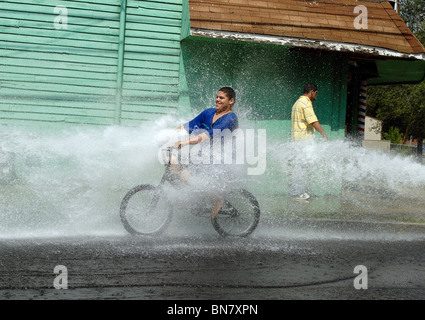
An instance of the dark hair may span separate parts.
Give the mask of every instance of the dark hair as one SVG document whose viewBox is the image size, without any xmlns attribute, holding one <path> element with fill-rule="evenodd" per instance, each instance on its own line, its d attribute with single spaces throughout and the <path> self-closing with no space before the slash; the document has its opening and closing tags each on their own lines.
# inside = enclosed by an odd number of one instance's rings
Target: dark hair
<svg viewBox="0 0 425 320">
<path fill-rule="evenodd" d="M 218 90 L 221 91 L 225 93 L 229 99 L 229 100 L 234 99 L 236 100 L 236 94 L 234 90 L 232 89 L 234 88 L 228 87 L 223 87 Z"/>
<path fill-rule="evenodd" d="M 304 89 L 303 93 L 306 94 L 310 92 L 311 91 L 316 91 L 318 90 L 317 86 L 313 83 L 307 83 L 304 88 Z"/>
</svg>

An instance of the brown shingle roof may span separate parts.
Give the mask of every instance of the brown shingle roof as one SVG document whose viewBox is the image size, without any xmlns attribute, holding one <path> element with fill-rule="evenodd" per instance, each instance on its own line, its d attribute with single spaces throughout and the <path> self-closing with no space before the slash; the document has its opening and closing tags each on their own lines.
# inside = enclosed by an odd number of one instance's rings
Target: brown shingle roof
<svg viewBox="0 0 425 320">
<path fill-rule="evenodd" d="M 408 28 L 405 23 L 388 2 L 373 1 L 339 0 L 318 0 L 314 1 L 296 0 L 189 0 L 189 7 L 191 28 L 212 31 L 220 31 L 282 37 L 286 37 L 347 43 L 384 48 L 407 54 L 425 53 L 425 49 Z M 368 29 L 355 29 L 354 20 L 360 13 L 354 13 L 354 8 L 359 5 L 366 6 L 368 13 Z"/>
</svg>

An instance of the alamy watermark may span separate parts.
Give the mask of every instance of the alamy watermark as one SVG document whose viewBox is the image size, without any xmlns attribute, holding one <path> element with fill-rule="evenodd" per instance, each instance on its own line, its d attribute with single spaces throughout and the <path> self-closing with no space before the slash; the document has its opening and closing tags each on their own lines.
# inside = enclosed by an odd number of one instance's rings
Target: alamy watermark
<svg viewBox="0 0 425 320">
<path fill-rule="evenodd" d="M 68 29 L 68 11 L 67 7 L 62 5 L 58 5 L 53 9 L 53 13 L 57 15 L 54 20 L 53 24 L 56 29 Z M 354 27 L 359 30 L 360 29 L 368 29 L 368 8 L 364 5 L 356 5 L 354 9 L 353 13 L 358 14 L 354 19 Z"/>
<path fill-rule="evenodd" d="M 212 139 L 208 142 L 196 144 L 190 147 L 183 147 L 180 151 L 180 158 L 174 157 L 170 160 L 172 164 L 190 164 L 235 165 L 247 165 L 247 175 L 261 175 L 265 173 L 267 160 L 266 151 L 267 138 L 265 129 L 237 129 L 232 132 L 228 129 L 222 130 L 214 129 Z M 162 152 L 170 143 L 170 141 L 161 147 L 158 153 L 158 159 L 162 164 L 166 164 L 169 159 L 165 159 Z M 199 131 L 188 136 L 189 138 L 194 137 L 200 134 Z"/>
<path fill-rule="evenodd" d="M 354 27 L 359 30 L 360 29 L 368 29 L 368 10 L 366 6 L 362 5 L 357 5 L 354 9 L 354 13 L 359 15 L 354 19 Z"/>
<path fill-rule="evenodd" d="M 368 273 L 367 268 L 363 265 L 358 265 L 354 268 L 354 272 L 355 274 L 359 274 L 354 280 L 354 288 L 358 290 L 363 289 L 368 289 Z"/>
<path fill-rule="evenodd" d="M 53 272 L 58 275 L 54 278 L 53 284 L 54 288 L 59 290 L 62 289 L 68 289 L 68 271 L 66 266 L 62 265 L 56 265 Z"/>
<path fill-rule="evenodd" d="M 53 10 L 53 12 L 57 15 L 54 20 L 53 23 L 55 29 L 68 29 L 68 11 L 67 7 L 60 5 L 58 6 L 56 6 Z"/>
</svg>

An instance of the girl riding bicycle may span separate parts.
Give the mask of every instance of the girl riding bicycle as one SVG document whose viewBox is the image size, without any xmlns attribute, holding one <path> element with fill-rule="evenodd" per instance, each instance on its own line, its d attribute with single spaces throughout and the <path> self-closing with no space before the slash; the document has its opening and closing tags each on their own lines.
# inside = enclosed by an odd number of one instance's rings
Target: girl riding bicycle
<svg viewBox="0 0 425 320">
<path fill-rule="evenodd" d="M 174 143 L 174 149 L 180 149 L 184 146 L 209 142 L 210 144 L 210 155 L 213 155 L 213 138 L 217 136 L 217 131 L 222 132 L 232 132 L 239 127 L 238 119 L 236 115 L 232 110 L 236 97 L 235 91 L 230 87 L 222 87 L 218 92 L 215 101 L 215 108 L 209 108 L 200 113 L 197 117 L 179 127 L 179 130 L 184 129 L 192 136 L 188 139 Z M 170 169 L 174 173 L 179 175 L 184 181 L 189 182 L 190 176 L 188 170 L 179 168 L 178 162 L 174 157 L 171 162 L 172 164 Z M 219 164 L 210 159 L 210 165 L 215 166 L 203 168 L 207 170 L 214 170 L 215 174 L 223 177 L 229 173 L 221 160 Z M 212 220 L 216 217 L 223 205 L 224 201 L 223 197 L 217 197 L 211 212 Z M 223 134 L 219 136 L 223 139 Z"/>
</svg>

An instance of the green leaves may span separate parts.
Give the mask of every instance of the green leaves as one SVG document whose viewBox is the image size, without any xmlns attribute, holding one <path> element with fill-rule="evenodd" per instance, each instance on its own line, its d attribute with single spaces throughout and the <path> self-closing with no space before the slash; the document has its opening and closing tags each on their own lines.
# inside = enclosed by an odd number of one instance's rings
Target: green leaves
<svg viewBox="0 0 425 320">
<path fill-rule="evenodd" d="M 399 0 L 400 10 L 400 15 L 406 23 L 410 30 L 414 33 L 421 43 L 425 45 L 425 2 L 422 0 Z"/>
<path fill-rule="evenodd" d="M 368 105 L 367 114 L 383 120 L 384 124 L 383 129 L 383 135 L 387 134 L 393 138 L 396 128 L 405 136 L 406 132 L 408 137 L 412 136 L 414 139 L 420 137 L 425 137 L 425 128 L 424 124 L 425 118 L 425 81 L 418 84 L 389 85 L 372 87 L 368 88 Z"/>
<path fill-rule="evenodd" d="M 400 135 L 406 138 L 421 139 L 425 138 L 425 80 L 423 82 L 416 84 L 388 85 L 376 86 L 368 87 L 367 114 L 383 120 L 383 137 L 394 142 L 399 139 Z M 422 0 L 399 0 L 400 15 L 421 43 L 425 45 L 425 2 Z"/>
<path fill-rule="evenodd" d="M 389 132 L 384 133 L 383 136 L 385 140 L 389 140 L 392 142 L 390 143 L 400 144 L 400 143 L 403 139 L 403 133 L 401 133 L 399 128 L 395 127 L 390 127 L 388 131 Z"/>
</svg>

